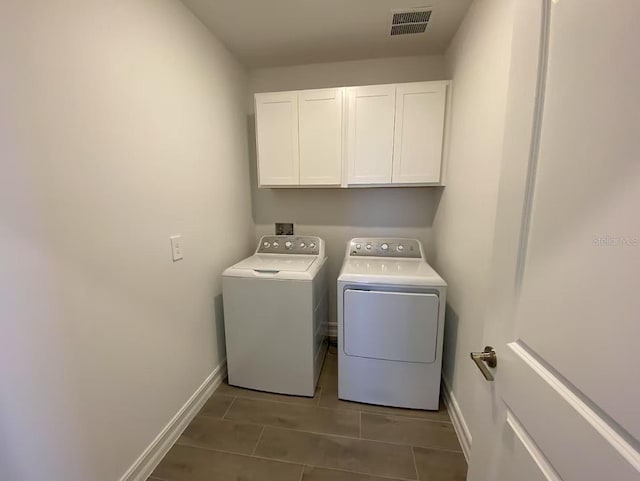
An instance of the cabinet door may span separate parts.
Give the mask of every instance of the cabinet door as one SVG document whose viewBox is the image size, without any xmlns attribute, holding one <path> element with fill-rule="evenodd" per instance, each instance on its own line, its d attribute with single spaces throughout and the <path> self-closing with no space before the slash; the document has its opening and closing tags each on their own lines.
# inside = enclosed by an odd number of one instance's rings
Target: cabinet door
<svg viewBox="0 0 640 481">
<path fill-rule="evenodd" d="M 297 92 L 283 92 L 280 93 L 256 94 L 255 99 L 258 168 L 259 185 L 299 185 L 298 113 Z"/>
<path fill-rule="evenodd" d="M 395 131 L 393 162 L 393 183 L 436 183 L 440 182 L 447 82 L 424 82 L 397 86 L 396 98 Z"/>
<path fill-rule="evenodd" d="M 392 182 L 392 164 L 394 129 L 395 101 L 395 86 L 378 86 L 356 87 L 347 89 L 348 102 L 347 137 L 347 154 L 348 184 L 387 184 Z"/>
<path fill-rule="evenodd" d="M 299 117 L 300 173 L 300 185 L 340 185 L 342 176 L 342 106 L 343 89 L 325 89 L 300 92 L 298 97 Z"/>
</svg>

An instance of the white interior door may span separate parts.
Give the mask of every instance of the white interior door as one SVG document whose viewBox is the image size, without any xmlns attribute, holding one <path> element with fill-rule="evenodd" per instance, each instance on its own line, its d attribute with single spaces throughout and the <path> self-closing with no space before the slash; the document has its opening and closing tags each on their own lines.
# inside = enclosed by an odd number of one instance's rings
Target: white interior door
<svg viewBox="0 0 640 481">
<path fill-rule="evenodd" d="M 398 85 L 396 92 L 395 134 L 394 147 L 392 183 L 397 184 L 428 183 L 439 183 L 442 162 L 442 158 L 447 82 L 422 82 Z"/>
<path fill-rule="evenodd" d="M 486 325 L 485 340 L 497 349 L 496 383 L 485 383 L 479 396 L 491 399 L 493 407 L 475 417 L 481 420 L 474 433 L 469 475 L 470 481 L 555 480 L 574 481 L 640 480 L 640 388 L 637 357 L 640 350 L 640 216 L 640 114 L 640 62 L 638 58 L 640 3 L 636 0 L 613 0 L 605 4 L 596 0 L 531 1 L 515 3 L 515 27 L 505 146 L 497 218 L 492 305 Z"/>
<path fill-rule="evenodd" d="M 274 93 L 256 94 L 255 99 L 258 174 L 259 184 L 268 186 L 283 185 L 299 185 L 299 155 L 298 132 L 298 100 L 296 92 Z"/>
<path fill-rule="evenodd" d="M 392 179 L 392 163 L 394 132 L 395 102 L 395 93 L 396 89 L 394 85 L 382 85 L 347 88 L 347 95 L 348 102 L 347 111 L 347 178 L 349 184 L 390 184 Z"/>
<path fill-rule="evenodd" d="M 325 89 L 300 92 L 298 96 L 299 114 L 300 175 L 300 185 L 340 185 L 342 178 L 342 148 L 343 126 L 342 122 L 343 102 L 343 88 Z"/>
</svg>

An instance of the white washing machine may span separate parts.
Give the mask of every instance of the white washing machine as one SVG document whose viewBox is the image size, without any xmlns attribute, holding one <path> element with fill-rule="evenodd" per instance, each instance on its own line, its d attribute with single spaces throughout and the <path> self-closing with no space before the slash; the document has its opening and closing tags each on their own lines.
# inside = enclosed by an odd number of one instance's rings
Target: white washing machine
<svg viewBox="0 0 640 481">
<path fill-rule="evenodd" d="M 366 403 L 418 409 L 436 410 L 439 406 L 439 400 L 446 293 L 446 283 L 426 261 L 421 243 L 413 239 L 356 238 L 350 241 L 338 281 L 338 300 L 339 398 Z"/>
<path fill-rule="evenodd" d="M 327 267 L 324 240 L 311 236 L 263 236 L 254 255 L 225 270 L 223 274 L 223 302 L 229 384 L 250 389 L 301 396 L 313 396 L 327 346 L 328 300 Z"/>
</svg>

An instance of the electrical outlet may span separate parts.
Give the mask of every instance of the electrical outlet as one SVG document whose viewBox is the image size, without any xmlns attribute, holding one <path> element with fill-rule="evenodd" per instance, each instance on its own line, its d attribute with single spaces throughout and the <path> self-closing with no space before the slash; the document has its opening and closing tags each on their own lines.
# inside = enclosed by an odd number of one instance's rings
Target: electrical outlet
<svg viewBox="0 0 640 481">
<path fill-rule="evenodd" d="M 170 236 L 171 247 L 172 251 L 172 257 L 174 262 L 183 259 L 182 240 L 182 236 L 180 235 Z"/>
<path fill-rule="evenodd" d="M 275 234 L 278 235 L 294 235 L 294 224 L 292 223 L 276 223 L 275 226 Z"/>
</svg>

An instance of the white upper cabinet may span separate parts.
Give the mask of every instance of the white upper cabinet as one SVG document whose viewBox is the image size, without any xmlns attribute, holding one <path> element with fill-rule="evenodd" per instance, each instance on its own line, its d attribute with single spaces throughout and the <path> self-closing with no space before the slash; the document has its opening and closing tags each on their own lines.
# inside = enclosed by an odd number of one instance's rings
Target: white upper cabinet
<svg viewBox="0 0 640 481">
<path fill-rule="evenodd" d="M 343 102 L 343 89 L 323 89 L 300 92 L 298 96 L 299 127 L 300 179 L 300 185 L 311 185 L 340 186 L 342 178 L 342 150 L 343 126 L 342 122 Z"/>
<path fill-rule="evenodd" d="M 439 81 L 270 93 L 255 94 L 258 178 L 260 187 L 361 186 L 442 185 L 443 157 L 448 81 Z"/>
<path fill-rule="evenodd" d="M 426 183 L 439 183 L 441 178 L 442 153 L 445 113 L 447 82 L 424 82 L 402 85 L 398 85 L 396 90 L 395 127 L 392 183 L 396 184 L 411 183 L 415 184 Z"/>
<path fill-rule="evenodd" d="M 395 85 L 357 87 L 347 88 L 347 173 L 347 181 L 348 185 L 367 184 L 389 184 L 392 180 L 392 162 L 394 134 L 394 122 L 396 89 Z"/>
<path fill-rule="evenodd" d="M 267 186 L 285 186 L 298 185 L 300 180 L 299 175 L 298 111 L 298 95 L 294 92 L 256 94 L 255 99 L 256 127 L 259 184 Z"/>
</svg>

